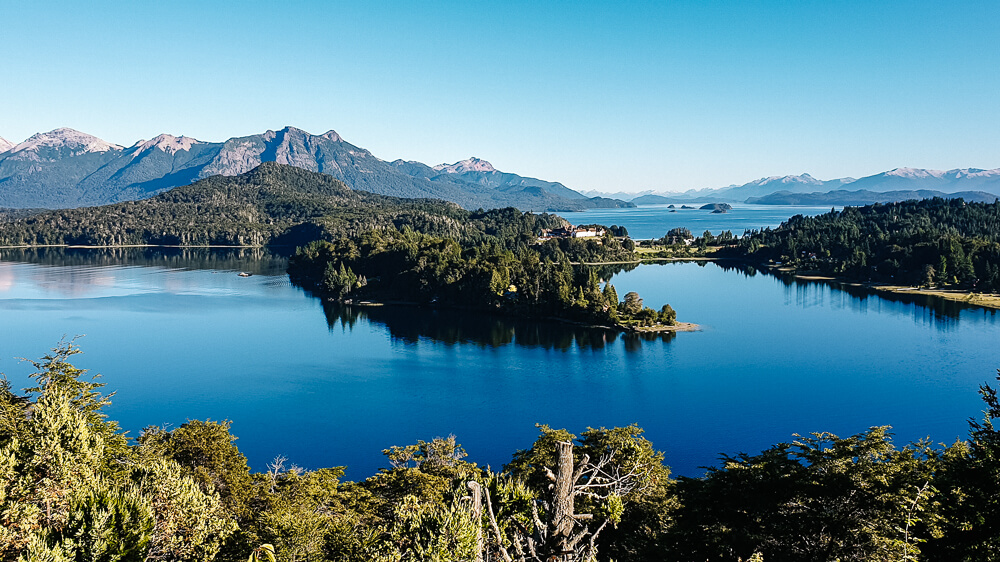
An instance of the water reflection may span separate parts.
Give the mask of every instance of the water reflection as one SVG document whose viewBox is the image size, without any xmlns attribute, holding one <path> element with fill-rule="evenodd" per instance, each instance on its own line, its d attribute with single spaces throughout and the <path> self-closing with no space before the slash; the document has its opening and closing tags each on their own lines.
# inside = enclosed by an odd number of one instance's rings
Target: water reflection
<svg viewBox="0 0 1000 562">
<path fill-rule="evenodd" d="M 832 297 L 836 292 L 851 298 L 833 301 L 833 306 L 845 306 L 864 314 L 868 312 L 869 306 L 876 306 L 879 312 L 884 312 L 883 305 L 889 303 L 908 305 L 912 308 L 912 315 L 915 321 L 935 324 L 939 328 L 947 328 L 958 322 L 962 313 L 973 310 L 982 312 L 987 316 L 996 316 L 997 310 L 917 292 L 909 293 L 896 293 L 878 290 L 857 284 L 825 279 L 805 279 L 789 274 L 766 269 L 758 269 L 751 265 L 734 262 L 720 261 L 715 264 L 724 271 L 736 272 L 748 277 L 753 277 L 759 274 L 773 277 L 786 286 L 788 295 L 794 294 L 794 303 L 804 307 L 814 305 L 823 306 L 824 300 L 828 295 L 827 291 L 815 291 L 819 287 L 835 290 L 828 296 Z"/>
<path fill-rule="evenodd" d="M 722 260 L 713 263 L 723 271 L 739 273 L 746 277 L 752 278 L 756 276 L 758 272 L 757 268 L 752 265 L 736 261 Z"/>
<path fill-rule="evenodd" d="M 161 247 L 93 248 L 52 247 L 48 248 L 0 248 L 0 261 L 28 263 L 49 266 L 87 266 L 91 267 L 122 266 L 157 267 L 173 269 L 228 270 L 242 271 L 263 275 L 282 275 L 288 267 L 286 258 L 266 248 L 195 248 Z M 0 278 L 0 286 L 5 281 Z"/>
<path fill-rule="evenodd" d="M 520 320 L 480 313 L 471 313 L 454 310 L 401 306 L 383 306 L 363 307 L 324 302 L 323 307 L 329 327 L 351 330 L 361 321 L 385 326 L 392 339 L 416 347 L 423 338 L 448 345 L 471 344 L 483 348 L 497 348 L 510 345 L 564 351 L 579 349 L 599 351 L 621 339 L 627 351 L 635 352 L 640 350 L 643 342 L 669 342 L 677 335 L 671 332 L 659 333 L 625 334 L 612 330 L 592 328 L 553 321 Z"/>
</svg>

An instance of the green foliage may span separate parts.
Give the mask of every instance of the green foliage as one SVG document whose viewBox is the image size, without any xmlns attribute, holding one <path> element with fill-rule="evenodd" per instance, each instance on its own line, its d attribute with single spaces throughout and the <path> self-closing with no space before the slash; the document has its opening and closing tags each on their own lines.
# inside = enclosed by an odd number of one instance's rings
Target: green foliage
<svg viewBox="0 0 1000 562">
<path fill-rule="evenodd" d="M 141 495 L 137 487 L 133 485 L 119 487 L 103 480 L 89 483 L 85 491 L 76 495 L 71 505 L 67 523 L 59 532 L 51 534 L 47 537 L 53 546 L 59 545 L 66 551 L 71 552 L 77 561 L 124 562 L 138 562 L 146 559 L 155 522 L 150 501 Z"/>
<path fill-rule="evenodd" d="M 453 489 L 451 494 L 452 500 L 445 505 L 422 502 L 415 496 L 407 495 L 395 506 L 394 524 L 391 530 L 391 540 L 400 553 L 399 560 L 414 561 L 424 561 L 453 562 L 472 560 L 476 557 L 479 547 L 478 542 L 482 532 L 481 522 L 470 509 L 469 502 Z"/>
<path fill-rule="evenodd" d="M 986 406 L 982 420 L 970 420 L 970 442 L 957 442 L 937 456 L 941 469 L 933 482 L 941 497 L 943 536 L 927 545 L 928 558 L 964 561 L 983 561 L 990 562 L 1000 560 L 1000 432 L 995 425 L 995 420 L 1000 418 L 1000 401 L 996 388 L 984 384 L 979 389 Z"/>
<path fill-rule="evenodd" d="M 205 493 L 194 479 L 184 474 L 184 470 L 176 461 L 150 455 L 147 459 L 133 467 L 128 480 L 134 482 L 142 496 L 148 500 L 154 515 L 155 522 L 147 555 L 151 559 L 175 559 L 196 562 L 214 560 L 225 542 L 237 529 L 233 516 L 225 507 L 217 493 Z"/>
<path fill-rule="evenodd" d="M 475 239 L 466 242 L 419 233 L 409 228 L 368 232 L 356 237 L 313 242 L 299 249 L 290 260 L 289 273 L 293 281 L 316 290 L 336 300 L 402 301 L 498 312 L 520 317 L 553 317 L 599 325 L 649 325 L 674 322 L 674 317 L 640 309 L 622 308 L 613 287 L 601 289 L 598 269 L 588 266 L 573 266 L 573 261 L 614 261 L 632 256 L 617 239 L 606 237 L 602 240 L 562 239 L 535 245 L 533 231 L 540 223 L 532 215 L 511 210 L 498 210 L 480 216 L 485 234 L 501 238 Z"/>
<path fill-rule="evenodd" d="M 254 484 L 246 458 L 233 443 L 237 438 L 229 432 L 231 422 L 221 422 L 192 420 L 170 431 L 154 426 L 145 428 L 137 441 L 141 452 L 148 458 L 164 458 L 177 462 L 186 474 L 198 483 L 202 491 L 209 494 L 216 493 L 220 496 L 228 512 L 234 515 L 239 520 L 246 520 L 250 515 L 250 499 L 254 494 Z"/>
<path fill-rule="evenodd" d="M 24 549 L 38 532 L 64 532 L 83 494 L 104 474 L 114 475 L 115 462 L 124 451 L 124 439 L 113 422 L 108 422 L 100 409 L 109 402 L 96 391 L 101 384 L 79 380 L 85 372 L 67 363 L 69 357 L 80 352 L 72 344 L 63 342 L 41 360 L 32 363 L 38 370 L 32 376 L 38 384 L 22 397 L 15 397 L 7 385 L 3 390 L 3 431 L 0 435 L 0 476 L 0 515 L 0 557 L 15 556 Z"/>
<path fill-rule="evenodd" d="M 711 468 L 704 479 L 681 479 L 677 490 L 683 506 L 670 533 L 677 556 L 690 559 L 719 559 L 748 558 L 759 552 L 768 561 L 843 560 L 899 560 L 915 558 L 920 552 L 918 543 L 934 536 L 932 493 L 929 483 L 934 475 L 923 444 L 898 450 L 892 445 L 885 427 L 875 427 L 864 433 L 843 439 L 824 432 L 775 446 L 757 455 L 723 456 L 721 468 Z M 918 512 L 923 512 L 924 525 L 918 526 Z"/>
<path fill-rule="evenodd" d="M 960 199 L 932 199 L 853 207 L 813 217 L 794 216 L 777 228 L 751 232 L 740 240 L 736 252 L 761 260 L 774 260 L 799 269 L 817 270 L 825 273 L 904 284 L 946 286 L 983 292 L 1000 292 L 1000 203 L 967 203 Z"/>
<path fill-rule="evenodd" d="M 39 370 L 33 375 L 36 385 L 24 396 L 16 396 L 6 384 L 2 390 L 3 432 L 0 436 L 0 521 L 0 557 L 11 559 L 20 556 L 28 560 L 144 560 L 149 556 L 168 559 L 213 560 L 219 542 L 233 531 L 217 497 L 205 496 L 192 480 L 180 477 L 180 467 L 161 459 L 144 457 L 131 449 L 115 423 L 106 420 L 102 409 L 109 401 L 96 390 L 103 385 L 81 379 L 85 372 L 70 365 L 68 358 L 80 352 L 70 343 L 62 343 L 44 358 L 32 364 Z"/>
<path fill-rule="evenodd" d="M 580 517 L 572 529 L 599 538 L 579 551 L 598 554 L 596 560 L 766 560 L 771 561 L 998 560 L 1000 519 L 1000 433 L 994 425 L 1000 413 L 997 390 L 984 384 L 985 418 L 970 422 L 970 439 L 940 450 L 922 441 L 897 449 L 884 426 L 845 439 L 823 432 L 775 445 L 756 455 L 725 456 L 701 478 L 672 479 L 662 452 L 656 451 L 638 426 L 588 429 L 579 436 L 543 425 L 532 448 L 516 452 L 500 474 L 471 463 L 453 435 L 384 450 L 391 466 L 361 482 L 342 482 L 343 467 L 304 471 L 278 457 L 266 473 L 251 473 L 226 423 L 191 421 L 173 430 L 150 427 L 131 445 L 101 411 L 108 400 L 66 360 L 79 351 L 70 344 L 62 344 L 36 363 L 35 386 L 22 396 L 0 383 L 0 559 L 51 562 L 167 560 L 388 561 L 500 559 L 502 550 L 529 559 L 525 537 L 557 536 L 549 517 L 557 511 L 550 470 L 557 470 L 559 443 L 574 442 L 572 513 Z M 541 537 L 534 545 L 552 546 Z"/>
</svg>

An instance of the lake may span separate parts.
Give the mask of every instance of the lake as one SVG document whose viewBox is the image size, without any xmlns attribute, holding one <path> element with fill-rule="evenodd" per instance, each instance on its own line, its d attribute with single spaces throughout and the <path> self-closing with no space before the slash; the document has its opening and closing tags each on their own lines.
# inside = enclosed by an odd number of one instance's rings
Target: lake
<svg viewBox="0 0 1000 562">
<path fill-rule="evenodd" d="M 745 269 L 702 262 L 641 266 L 612 278 L 620 296 L 635 289 L 654 309 L 669 301 L 681 320 L 702 324 L 702 332 L 643 338 L 554 324 L 525 322 L 417 308 L 348 308 L 326 305 L 288 282 L 282 259 L 258 252 L 209 253 L 196 251 L 20 252 L 0 250 L 0 369 L 18 388 L 27 386 L 30 368 L 15 357 L 38 358 L 65 336 L 83 335 L 74 363 L 101 375 L 115 396 L 108 413 L 133 435 L 149 424 L 177 426 L 189 419 L 230 420 L 239 445 L 257 471 L 279 453 L 307 469 L 347 464 L 349 478 L 360 479 L 387 465 L 380 450 L 455 433 L 474 461 L 499 468 L 516 449 L 531 446 L 538 422 L 580 433 L 587 427 L 639 424 L 676 473 L 696 477 L 722 453 L 755 452 L 798 433 L 830 431 L 846 437 L 874 425 L 893 424 L 899 444 L 929 435 L 936 442 L 951 442 L 967 434 L 967 419 L 982 412 L 977 385 L 992 380 L 1000 363 L 1000 323 L 994 312 L 942 301 L 887 298 L 831 284 L 789 281 Z M 236 271 L 253 271 L 252 277 L 237 277 Z"/>
<path fill-rule="evenodd" d="M 733 204 L 733 209 L 726 213 L 719 213 L 698 209 L 703 204 L 688 204 L 696 209 L 680 209 L 681 204 L 677 203 L 673 212 L 664 205 L 641 206 L 636 208 L 608 209 L 594 209 L 561 215 L 575 224 L 625 225 L 631 237 L 638 239 L 662 238 L 670 229 L 678 227 L 688 228 L 695 236 L 700 236 L 707 230 L 716 235 L 729 229 L 734 235 L 741 236 L 745 230 L 759 230 L 767 227 L 774 228 L 790 217 L 797 214 L 812 216 L 829 212 L 832 206 L 797 206 Z"/>
</svg>

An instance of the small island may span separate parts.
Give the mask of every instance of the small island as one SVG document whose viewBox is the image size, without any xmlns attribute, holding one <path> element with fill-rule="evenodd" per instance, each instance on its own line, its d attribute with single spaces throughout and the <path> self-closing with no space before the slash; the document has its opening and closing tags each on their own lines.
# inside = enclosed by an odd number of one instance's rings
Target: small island
<svg viewBox="0 0 1000 562">
<path fill-rule="evenodd" d="M 699 208 L 702 210 L 709 210 L 713 213 L 719 214 L 726 213 L 732 209 L 731 205 L 727 203 L 709 203 Z"/>
<path fill-rule="evenodd" d="M 327 300 L 370 307 L 383 304 L 414 305 L 480 311 L 522 318 L 551 319 L 599 328 L 638 332 L 697 331 L 695 324 L 676 322 L 676 311 L 667 303 L 656 310 L 645 305 L 638 294 L 630 291 L 620 300 L 614 285 L 602 279 L 593 263 L 635 263 L 634 244 L 627 236 L 617 237 L 612 234 L 624 229 L 592 226 L 552 229 L 530 244 L 516 238 L 470 243 L 419 233 L 410 229 L 374 231 L 351 237 L 315 241 L 299 249 L 288 263 L 292 281 L 315 292 Z"/>
</svg>

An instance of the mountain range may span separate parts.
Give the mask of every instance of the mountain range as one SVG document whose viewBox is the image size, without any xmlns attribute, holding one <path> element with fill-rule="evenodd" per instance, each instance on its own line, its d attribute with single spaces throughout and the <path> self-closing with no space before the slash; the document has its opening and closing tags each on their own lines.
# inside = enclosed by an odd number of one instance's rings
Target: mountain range
<svg viewBox="0 0 1000 562">
<path fill-rule="evenodd" d="M 767 204 L 791 204 L 788 194 L 810 194 L 809 200 L 816 204 L 845 204 L 837 201 L 848 199 L 865 200 L 874 198 L 888 201 L 887 197 L 905 197 L 923 192 L 934 193 L 928 196 L 955 196 L 961 193 L 978 192 L 977 198 L 981 199 L 988 195 L 1000 196 L 1000 169 L 985 170 L 972 168 L 945 171 L 910 168 L 897 168 L 889 171 L 857 179 L 848 177 L 830 180 L 819 180 L 808 174 L 766 177 L 743 184 L 714 189 L 689 190 L 684 192 L 658 193 L 648 191 L 637 194 L 611 193 L 588 191 L 586 195 L 620 198 L 641 205 L 722 201 Z M 852 192 L 865 192 L 852 196 L 843 195 L 848 190 Z M 869 193 L 879 193 L 885 195 L 875 197 Z M 781 193 L 782 197 L 767 197 Z"/>
<path fill-rule="evenodd" d="M 487 162 L 477 158 L 432 167 L 418 162 L 380 160 L 369 151 L 346 142 L 333 130 L 317 136 L 291 126 L 280 130 L 213 143 L 182 136 L 162 134 L 150 140 L 141 140 L 126 148 L 66 127 L 38 134 L 16 145 L 0 138 L 0 208 L 64 208 L 101 205 L 121 201 L 145 199 L 163 191 L 215 175 L 234 176 L 247 172 L 264 162 L 276 162 L 332 176 L 354 189 L 390 196 L 412 198 L 435 198 L 453 202 L 470 209 L 514 206 L 523 210 L 571 211 L 599 207 L 634 206 L 621 201 L 587 197 L 561 184 L 499 171 Z"/>
<path fill-rule="evenodd" d="M 999 197 L 995 194 L 979 191 L 966 191 L 949 193 L 933 190 L 896 190 L 879 192 L 859 189 L 854 191 L 844 190 L 835 190 L 827 192 L 801 193 L 795 193 L 788 191 L 780 191 L 760 197 L 748 197 L 744 203 L 751 204 L 776 205 L 804 205 L 809 206 L 824 205 L 847 206 L 862 206 L 874 204 L 927 199 L 938 197 L 947 199 L 960 198 L 967 202 L 992 203 Z"/>
</svg>

